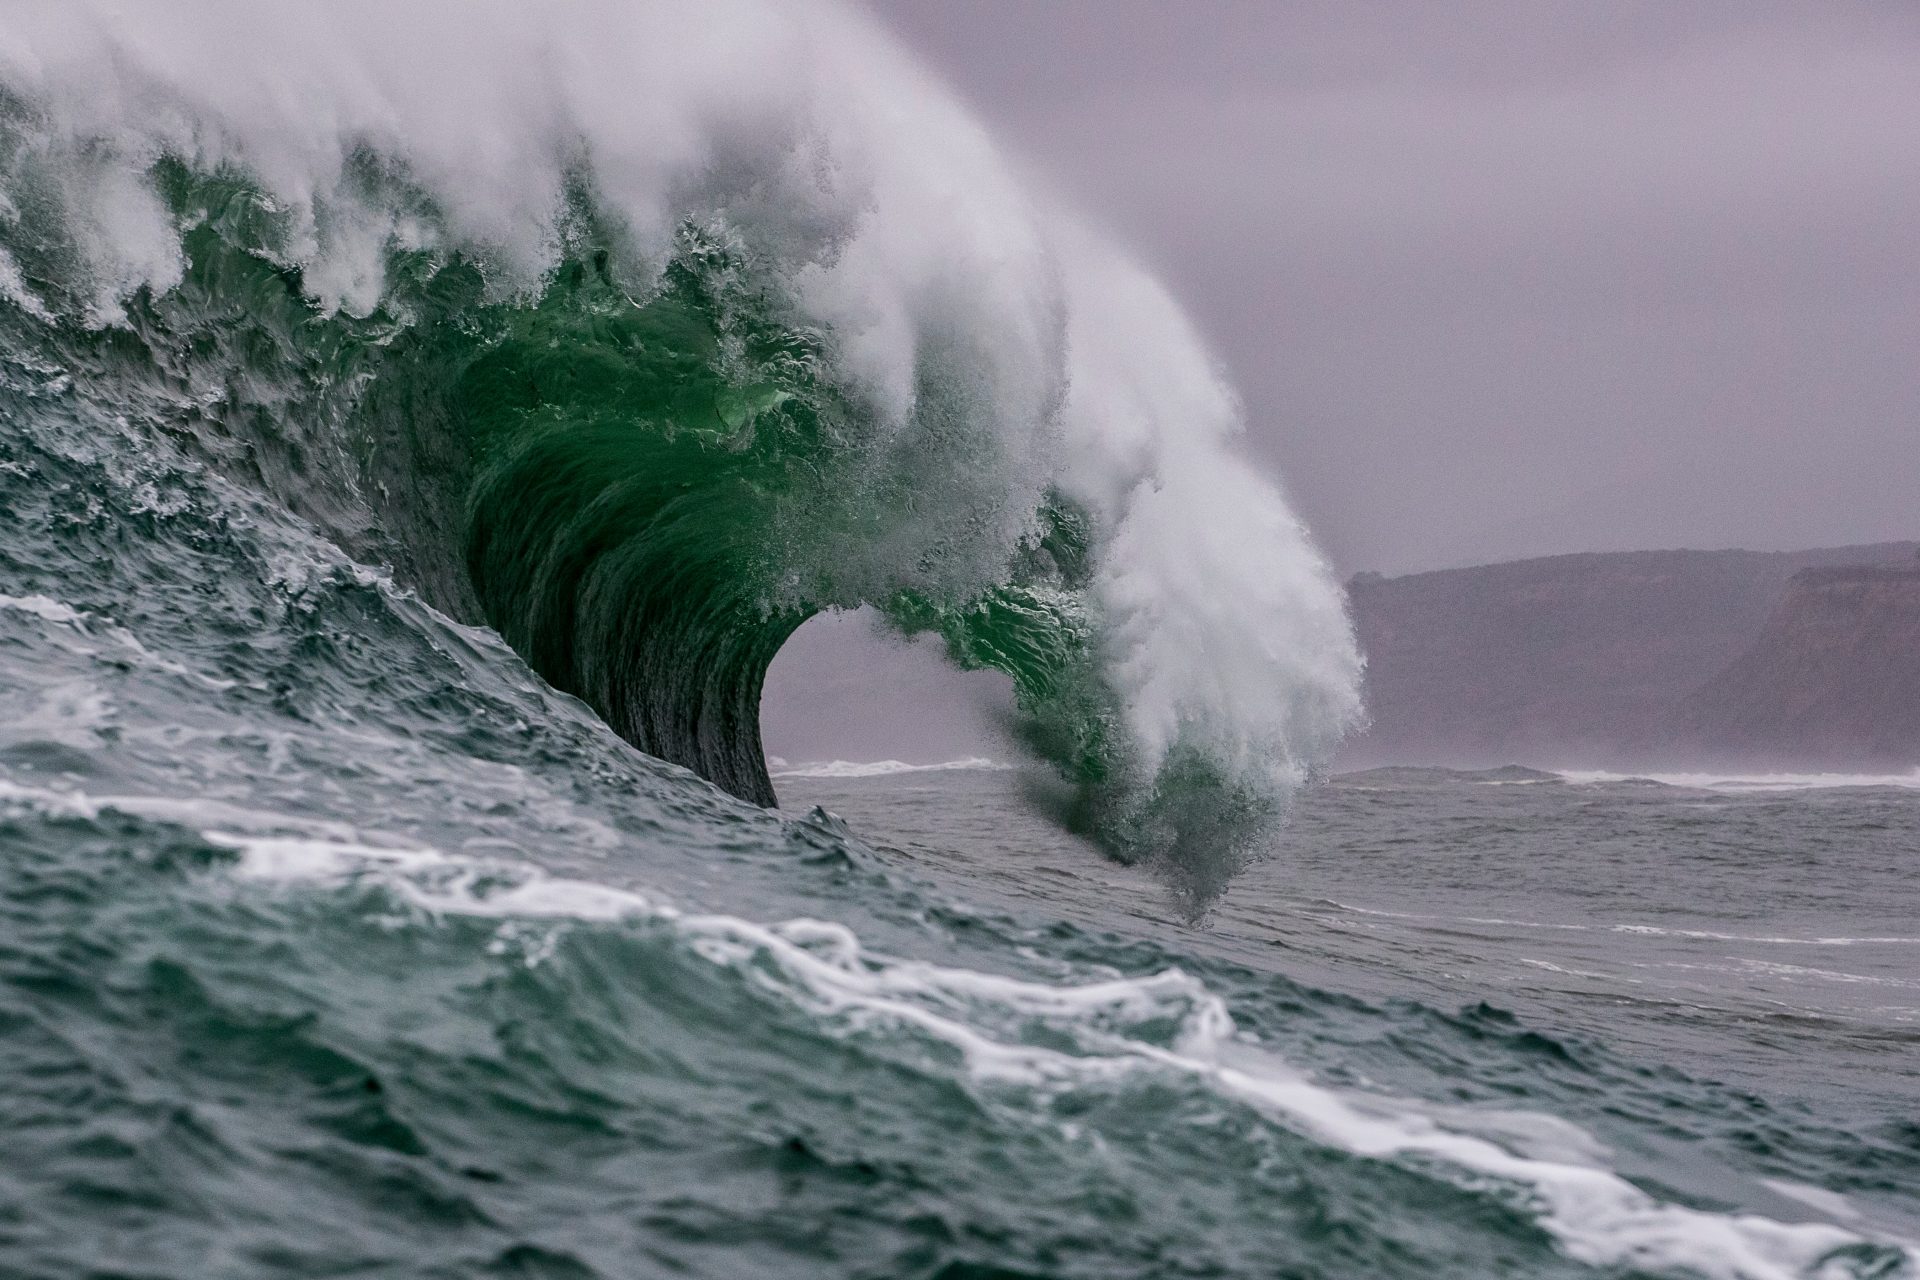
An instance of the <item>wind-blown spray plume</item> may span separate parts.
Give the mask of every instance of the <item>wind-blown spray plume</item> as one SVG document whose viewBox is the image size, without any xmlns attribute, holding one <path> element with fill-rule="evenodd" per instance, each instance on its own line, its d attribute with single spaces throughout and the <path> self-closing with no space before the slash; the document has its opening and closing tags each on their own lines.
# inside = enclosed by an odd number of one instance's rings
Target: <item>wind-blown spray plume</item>
<svg viewBox="0 0 1920 1280">
<path fill-rule="evenodd" d="M 1014 183 L 978 124 L 862 17 L 814 3 L 337 3 L 294 11 L 228 1 L 119 8 L 68 0 L 9 8 L 0 32 L 0 283 L 10 342 L 58 351 L 78 397 L 190 442 L 211 464 L 281 500 L 363 559 L 386 561 L 444 611 L 493 624 L 546 680 L 583 698 L 626 738 L 763 805 L 774 798 L 759 745 L 757 706 L 766 664 L 810 613 L 871 604 L 904 631 L 938 633 L 954 661 L 1011 675 L 1030 745 L 1078 786 L 1089 827 L 1120 857 L 1154 859 L 1194 911 L 1267 841 L 1290 796 L 1358 716 L 1358 660 L 1337 585 L 1274 486 L 1232 453 L 1242 410 L 1175 304 L 1111 245 Z"/>
</svg>

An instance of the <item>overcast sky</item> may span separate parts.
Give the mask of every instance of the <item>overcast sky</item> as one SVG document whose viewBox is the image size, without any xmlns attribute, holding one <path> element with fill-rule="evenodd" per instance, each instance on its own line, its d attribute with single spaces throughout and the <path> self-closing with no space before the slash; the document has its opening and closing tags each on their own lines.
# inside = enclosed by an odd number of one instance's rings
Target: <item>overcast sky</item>
<svg viewBox="0 0 1920 1280">
<path fill-rule="evenodd" d="M 1920 535 L 1920 4 L 1837 0 L 1480 0 L 1296 3 L 1285 0 L 872 0 L 872 8 L 988 118 L 1011 153 L 1153 262 L 1208 332 L 1248 401 L 1253 449 L 1273 463 L 1339 569 L 1399 571 L 1569 550 L 1680 546 L 1797 547 Z"/>
</svg>

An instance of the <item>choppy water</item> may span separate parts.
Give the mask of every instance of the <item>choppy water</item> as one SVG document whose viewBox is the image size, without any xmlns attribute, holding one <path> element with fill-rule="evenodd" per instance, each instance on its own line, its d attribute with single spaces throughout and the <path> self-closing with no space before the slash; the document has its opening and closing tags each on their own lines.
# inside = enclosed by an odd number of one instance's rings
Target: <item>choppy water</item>
<svg viewBox="0 0 1920 1280">
<path fill-rule="evenodd" d="M 91 582 L 10 555 L 0 652 L 7 707 L 0 899 L 0 1271 L 23 1276 L 1186 1276 L 1903 1275 L 1920 1225 L 1920 1135 L 1913 1123 L 1903 882 L 1920 795 L 1895 789 L 1735 796 L 1642 785 L 1503 785 L 1425 773 L 1343 780 L 1312 793 L 1287 854 L 1244 877 L 1201 930 L 1180 925 L 1160 883 L 1060 834 L 1014 772 L 958 771 L 845 779 L 780 778 L 794 813 L 761 813 L 631 749 L 573 701 L 543 689 L 491 635 L 452 624 L 263 511 L 242 540 L 150 487 L 72 486 L 44 459 L 6 499 L 72 546 L 103 545 Z M 220 551 L 152 563 L 104 552 L 143 519 L 153 547 Z M 92 510 L 126 491 L 160 513 Z"/>
<path fill-rule="evenodd" d="M 1898 1117 L 1920 1103 L 1920 885 L 1920 778 L 1738 780 L 1699 774 L 1667 783 L 1605 775 L 1386 769 L 1334 777 L 1300 804 L 1282 856 L 1253 868 L 1199 930 L 1177 930 L 1174 944 L 1369 998 L 1484 999 L 1530 1018 L 1665 1063 L 1762 1089 Z M 787 799 L 860 815 L 863 830 L 893 852 L 958 877 L 976 893 L 1072 908 L 1116 931 L 1160 929 L 1147 876 L 1097 861 L 1032 806 L 1031 779 L 1019 772 L 960 769 L 882 774 L 827 768 L 781 779 Z"/>
<path fill-rule="evenodd" d="M 1244 866 L 1358 709 L 1358 662 L 1335 582 L 1273 485 L 1234 452 L 1240 408 L 1178 310 L 1137 266 L 1014 183 L 975 123 L 861 17 L 833 5 L 762 0 L 137 6 L 11 3 L 0 29 L 0 1277 L 26 1280 L 299 1277 L 856 1277 L 862 1280 L 1113 1280 L 1118 1277 L 1913 1277 L 1920 1229 L 1920 1127 L 1913 1119 L 1915 793 L 1899 787 L 1751 795 L 1607 782 L 1380 774 L 1309 791 L 1276 857 Z M 766 663 L 807 612 L 866 604 L 1013 680 L 1025 739 L 1064 783 L 990 770 L 783 780 L 789 811 L 767 811 L 755 712 Z M 1108 853 L 1060 834 L 1071 811 Z"/>
</svg>

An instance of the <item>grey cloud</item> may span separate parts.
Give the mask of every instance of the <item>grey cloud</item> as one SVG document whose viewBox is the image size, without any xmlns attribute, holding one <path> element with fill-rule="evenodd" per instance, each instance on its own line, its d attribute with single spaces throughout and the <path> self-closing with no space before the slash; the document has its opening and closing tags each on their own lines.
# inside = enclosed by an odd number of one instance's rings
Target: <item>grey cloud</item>
<svg viewBox="0 0 1920 1280">
<path fill-rule="evenodd" d="M 1342 567 L 1398 569 L 1595 546 L 1752 545 L 1909 536 L 1920 523 L 1920 249 L 1920 10 L 1895 5 L 1469 3 L 1432 6 L 1100 3 L 888 3 L 877 9 L 986 112 L 1017 152 L 1156 264 L 1209 332 L 1248 398 L 1252 448 L 1279 466 L 1304 512 Z"/>
</svg>

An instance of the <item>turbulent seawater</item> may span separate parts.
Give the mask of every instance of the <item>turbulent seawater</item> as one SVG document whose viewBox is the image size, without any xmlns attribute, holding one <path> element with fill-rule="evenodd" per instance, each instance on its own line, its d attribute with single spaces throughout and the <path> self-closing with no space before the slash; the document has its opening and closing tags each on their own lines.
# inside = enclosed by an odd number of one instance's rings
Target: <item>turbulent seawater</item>
<svg viewBox="0 0 1920 1280">
<path fill-rule="evenodd" d="M 9 689 L 51 676 L 9 707 L 0 898 L 0 1057 L 6 1068 L 0 1267 L 17 1276 L 477 1275 L 990 1277 L 1233 1276 L 1893 1276 L 1911 1274 L 1920 1218 L 1911 881 L 1900 873 L 1920 825 L 1920 793 L 1889 788 L 1739 796 L 1661 786 L 1405 775 L 1341 780 L 1310 793 L 1287 853 L 1249 872 L 1199 929 L 1178 924 L 1162 884 L 1045 819 L 1047 777 L 994 769 L 780 780 L 792 809 L 761 812 L 635 752 L 577 704 L 539 688 L 492 635 L 447 625 L 367 574 L 312 567 L 271 627 L 222 638 L 216 656 L 273 671 L 330 651 L 326 688 L 220 688 L 136 638 L 126 599 L 14 597 L 0 614 Z"/>
<path fill-rule="evenodd" d="M 0 8 L 0 1275 L 30 1277 L 837 1276 L 883 1278 L 1522 1276 L 1882 1277 L 1913 1274 L 1920 1136 L 1912 1121 L 1912 794 L 1898 789 L 1767 796 L 1413 773 L 1307 787 L 1358 715 L 1360 665 L 1335 582 L 1275 486 L 1236 455 L 1241 408 L 1173 303 L 1127 258 L 1012 178 L 975 122 L 859 15 L 816 3 L 338 3 L 291 13 L 225 0 L 145 6 L 17 1 Z M 756 712 L 767 663 L 808 615 L 861 606 L 1012 682 L 1026 769 L 770 779 Z"/>
<path fill-rule="evenodd" d="M 1417 1000 L 1440 1009 L 1477 997 L 1556 1035 L 1555 1053 L 1602 1049 L 1863 1120 L 1899 1120 L 1920 1104 L 1920 895 L 1910 863 L 1920 840 L 1920 777 L 1625 777 L 1605 774 L 1393 768 L 1335 776 L 1301 801 L 1283 854 L 1249 871 L 1197 930 L 1156 912 L 1150 878 L 1098 859 L 1033 806 L 1049 787 L 1030 773 L 971 759 L 933 768 L 868 765 L 802 766 L 779 779 L 790 805 L 853 815 L 875 847 L 958 883 L 975 899 L 1059 913 L 1113 933 L 1144 932 L 1178 951 L 1216 957 L 1369 1000 Z"/>
<path fill-rule="evenodd" d="M 819 612 L 871 606 L 903 634 L 936 636 L 954 663 L 1010 677 L 1026 744 L 1077 788 L 1078 819 L 1116 858 L 1153 862 L 1194 912 L 1269 843 L 1294 792 L 1359 716 L 1359 660 L 1337 583 L 1274 484 L 1237 456 L 1241 406 L 1181 312 L 1150 277 L 1070 212 L 1017 182 L 976 122 L 860 15 L 827 3 L 570 0 L 538 14 L 505 1 L 342 3 L 288 15 L 229 0 L 148 7 L 18 2 L 0 29 L 0 345 L 11 354 L 5 404 L 25 447 L 74 455 L 73 437 L 110 468 L 192 471 L 271 507 L 453 619 L 491 627 L 550 685 L 581 698 L 622 737 L 759 805 L 771 802 L 756 718 L 765 669 L 794 629 Z M 155 489 L 217 521 L 226 514 L 180 492 L 187 480 Z"/>
</svg>

